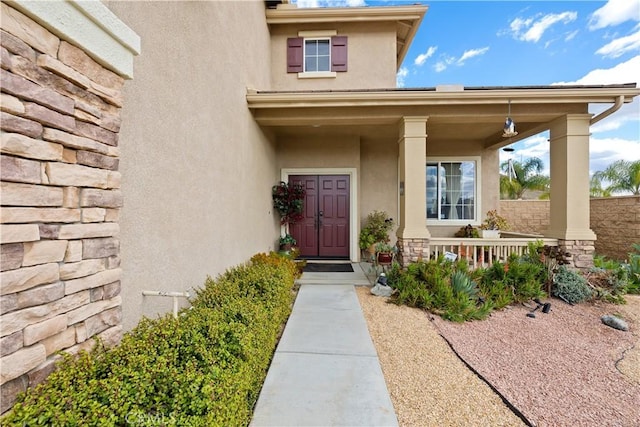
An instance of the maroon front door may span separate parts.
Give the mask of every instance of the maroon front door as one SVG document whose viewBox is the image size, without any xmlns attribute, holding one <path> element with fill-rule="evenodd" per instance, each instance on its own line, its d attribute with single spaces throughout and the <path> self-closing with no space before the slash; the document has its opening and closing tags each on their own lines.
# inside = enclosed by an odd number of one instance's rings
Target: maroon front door
<svg viewBox="0 0 640 427">
<path fill-rule="evenodd" d="M 350 192 L 348 175 L 293 175 L 289 177 L 289 184 L 299 184 L 304 186 L 306 190 L 306 196 L 304 206 L 304 219 L 296 223 L 291 227 L 290 232 L 295 239 L 303 257 L 345 258 L 349 258 L 349 218 Z"/>
</svg>

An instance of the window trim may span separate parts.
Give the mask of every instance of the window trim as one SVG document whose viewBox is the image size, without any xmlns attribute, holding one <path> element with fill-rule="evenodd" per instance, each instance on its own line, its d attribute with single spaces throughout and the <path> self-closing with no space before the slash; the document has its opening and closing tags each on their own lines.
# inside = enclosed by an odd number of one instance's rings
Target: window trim
<svg viewBox="0 0 640 427">
<path fill-rule="evenodd" d="M 426 167 L 428 163 L 443 162 L 467 162 L 471 161 L 475 162 L 475 186 L 474 190 L 475 194 L 474 213 L 474 220 L 464 219 L 460 220 L 440 219 L 427 218 L 426 205 L 424 214 L 427 226 L 462 226 L 470 224 L 473 226 L 478 226 L 482 224 L 480 217 L 482 211 L 481 209 L 482 169 L 481 156 L 430 156 L 425 158 L 425 180 L 426 178 Z"/>
<path fill-rule="evenodd" d="M 323 74 L 332 73 L 331 69 L 332 69 L 332 36 L 317 36 L 315 37 L 303 37 L 303 49 L 302 53 L 303 63 L 303 72 L 298 73 L 298 77 L 307 77 L 330 77 L 321 75 Z M 328 62 L 329 68 L 328 70 L 312 71 L 306 71 L 307 49 L 307 41 L 328 41 L 329 49 Z"/>
</svg>

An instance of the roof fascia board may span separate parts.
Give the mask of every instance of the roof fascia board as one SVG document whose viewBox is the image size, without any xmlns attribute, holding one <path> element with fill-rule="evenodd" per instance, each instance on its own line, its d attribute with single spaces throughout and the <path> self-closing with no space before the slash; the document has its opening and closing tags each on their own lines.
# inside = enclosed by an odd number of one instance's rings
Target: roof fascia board
<svg viewBox="0 0 640 427">
<path fill-rule="evenodd" d="M 493 104 L 510 101 L 514 104 L 539 103 L 613 103 L 619 96 L 624 96 L 624 102 L 628 103 L 640 94 L 640 88 L 597 88 L 563 89 L 554 88 L 552 89 L 499 90 L 468 90 L 457 92 L 417 91 L 413 92 L 408 91 L 326 92 L 266 93 L 247 93 L 247 101 L 251 109 L 266 108 L 311 107 L 372 106 L 417 105 Z"/>
<path fill-rule="evenodd" d="M 397 21 L 402 20 L 421 20 L 428 8 L 427 6 L 415 5 L 411 6 L 367 7 L 335 8 L 298 8 L 266 9 L 266 17 L 268 25 L 279 24 L 289 24 L 335 22 Z"/>
</svg>

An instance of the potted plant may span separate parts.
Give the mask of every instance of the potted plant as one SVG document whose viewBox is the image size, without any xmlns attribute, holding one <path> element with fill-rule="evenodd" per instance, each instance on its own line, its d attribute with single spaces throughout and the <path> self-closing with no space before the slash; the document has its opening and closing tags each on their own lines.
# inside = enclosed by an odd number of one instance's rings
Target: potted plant
<svg viewBox="0 0 640 427">
<path fill-rule="evenodd" d="M 380 242 L 375 245 L 375 250 L 378 264 L 390 264 L 393 260 L 393 255 L 395 247 L 391 246 L 388 242 Z"/>
<path fill-rule="evenodd" d="M 289 251 L 293 248 L 292 247 L 296 245 L 296 240 L 288 233 L 283 236 L 280 237 L 279 242 L 279 247 L 281 251 Z"/>
<path fill-rule="evenodd" d="M 500 238 L 500 230 L 508 230 L 509 226 L 505 218 L 499 215 L 496 210 L 491 210 L 487 212 L 485 219 L 483 223 L 480 227 L 482 231 L 482 238 Z"/>
<path fill-rule="evenodd" d="M 368 214 L 360 233 L 359 245 L 362 250 L 369 250 L 372 254 L 376 251 L 374 245 L 379 242 L 385 243 L 389 242 L 389 232 L 393 229 L 395 224 L 393 219 L 389 217 L 385 211 L 377 211 L 377 210 Z"/>
</svg>

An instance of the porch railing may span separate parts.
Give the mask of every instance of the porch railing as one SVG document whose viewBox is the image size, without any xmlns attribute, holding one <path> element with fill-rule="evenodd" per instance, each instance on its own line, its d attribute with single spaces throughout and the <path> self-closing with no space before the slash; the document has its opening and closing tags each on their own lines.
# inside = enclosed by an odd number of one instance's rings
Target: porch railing
<svg viewBox="0 0 640 427">
<path fill-rule="evenodd" d="M 487 239 L 479 238 L 436 238 L 432 237 L 430 240 L 430 257 L 436 257 L 440 255 L 455 254 L 457 258 L 465 258 L 469 263 L 470 269 L 476 269 L 480 267 L 489 267 L 496 261 L 503 261 L 507 260 L 510 254 L 515 253 L 522 256 L 525 253 L 530 242 L 541 241 L 544 245 L 553 246 L 559 245 L 557 239 L 544 238 L 537 236 L 528 236 L 526 237 L 516 237 Z"/>
</svg>

